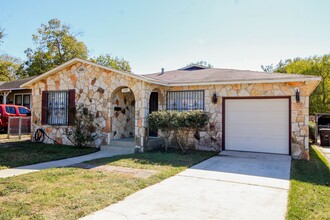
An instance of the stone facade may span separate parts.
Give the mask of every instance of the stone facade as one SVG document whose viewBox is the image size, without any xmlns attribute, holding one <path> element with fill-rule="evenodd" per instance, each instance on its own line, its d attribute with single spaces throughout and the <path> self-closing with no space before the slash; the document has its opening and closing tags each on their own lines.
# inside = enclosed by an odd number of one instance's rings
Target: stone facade
<svg viewBox="0 0 330 220">
<path fill-rule="evenodd" d="M 70 126 L 41 125 L 42 101 L 42 91 L 65 91 L 75 89 L 75 101 L 76 105 L 82 104 L 88 107 L 90 111 L 95 113 L 97 122 L 101 125 L 102 131 L 99 138 L 92 144 L 98 147 L 103 144 L 108 144 L 113 139 L 119 138 L 124 136 L 127 137 L 131 135 L 135 136 L 137 147 L 143 147 L 147 140 L 147 117 L 149 112 L 148 103 L 150 94 L 154 87 L 147 83 L 138 79 L 84 63 L 79 62 L 38 81 L 31 86 L 33 99 L 32 120 L 32 130 L 33 134 L 38 128 L 43 128 L 46 132 L 48 136 L 60 143 L 65 144 L 72 144 L 67 138 L 65 134 Z M 125 110 L 125 114 L 116 112 L 113 107 L 124 106 Z M 130 96 L 124 95 L 120 92 L 122 88 L 130 88 Z M 45 142 L 53 142 L 46 138 Z M 123 121 L 119 123 L 119 120 L 127 120 Z"/>
<path fill-rule="evenodd" d="M 54 91 L 75 89 L 76 93 L 75 100 L 77 104 L 84 104 L 97 116 L 96 120 L 102 125 L 101 137 L 95 141 L 94 145 L 98 147 L 103 144 L 107 144 L 113 139 L 135 136 L 136 146 L 142 148 L 147 145 L 148 137 L 148 129 L 149 99 L 151 92 L 158 92 L 159 110 L 165 109 L 166 91 L 195 90 L 204 90 L 205 94 L 205 111 L 208 112 L 210 118 L 209 123 L 205 129 L 200 133 L 201 139 L 198 141 L 192 137 L 190 141 L 194 143 L 196 149 L 203 150 L 208 150 L 221 149 L 222 131 L 222 97 L 245 97 L 249 96 L 253 97 L 268 96 L 290 96 L 291 100 L 292 156 L 299 158 L 306 157 L 305 151 L 308 151 L 308 118 L 309 96 L 318 84 L 318 81 L 270 83 L 248 84 L 233 84 L 198 86 L 177 86 L 167 87 L 149 83 L 127 75 L 114 72 L 89 64 L 78 62 L 74 64 L 32 84 L 33 107 L 32 114 L 33 118 L 32 127 L 33 131 L 41 127 L 45 130 L 50 137 L 64 144 L 71 144 L 64 134 L 66 130 L 70 128 L 69 126 L 61 126 L 41 125 L 41 111 L 42 91 Z M 300 92 L 300 102 L 296 102 L 295 95 L 298 88 Z M 212 103 L 212 97 L 214 93 L 218 96 L 218 100 L 216 104 Z M 128 88 L 131 90 L 127 93 L 122 93 L 121 88 Z M 115 110 L 114 107 L 120 107 L 121 111 Z"/>
<path fill-rule="evenodd" d="M 133 93 L 131 92 L 123 93 L 120 89 L 118 92 L 114 94 L 114 98 L 112 100 L 112 104 L 114 107 L 114 111 L 112 123 L 113 139 L 118 139 L 135 136 L 134 135 L 135 127 L 135 99 Z"/>
<path fill-rule="evenodd" d="M 286 82 L 280 83 L 242 84 L 203 86 L 188 86 L 172 87 L 168 89 L 172 91 L 189 90 L 204 90 L 205 94 L 205 111 L 209 113 L 210 120 L 208 125 L 204 130 L 200 132 L 201 139 L 198 141 L 192 138 L 190 140 L 194 140 L 196 149 L 203 150 L 222 150 L 222 97 L 252 97 L 291 96 L 291 138 L 291 153 L 294 158 L 301 158 L 308 157 L 308 151 L 309 147 L 308 136 L 309 106 L 309 96 L 318 84 L 318 82 L 312 81 L 307 81 L 305 82 Z M 217 94 L 218 100 L 216 104 L 212 103 L 212 97 L 215 92 Z M 297 103 L 295 95 L 298 88 L 300 92 L 300 101 Z"/>
</svg>

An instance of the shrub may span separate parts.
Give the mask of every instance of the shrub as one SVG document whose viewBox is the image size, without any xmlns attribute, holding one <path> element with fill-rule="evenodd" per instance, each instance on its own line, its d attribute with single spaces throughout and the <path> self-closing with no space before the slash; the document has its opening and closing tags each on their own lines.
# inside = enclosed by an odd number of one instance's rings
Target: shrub
<svg viewBox="0 0 330 220">
<path fill-rule="evenodd" d="M 79 147 L 85 147 L 98 138 L 98 134 L 100 129 L 100 125 L 95 121 L 95 115 L 89 111 L 87 107 L 83 105 L 72 111 L 75 111 L 75 125 L 71 130 L 66 133 L 67 138 L 76 146 Z"/>
<path fill-rule="evenodd" d="M 188 143 L 189 132 L 194 131 L 194 137 L 199 140 L 199 130 L 203 128 L 207 125 L 209 118 L 207 114 L 203 111 L 199 110 L 187 111 L 181 112 L 164 110 L 160 111 L 152 112 L 149 116 L 149 125 L 150 129 L 156 131 L 160 137 L 162 137 L 165 141 L 165 149 L 167 150 L 171 139 L 175 140 L 174 141 L 181 149 L 184 152 L 189 148 Z"/>
<path fill-rule="evenodd" d="M 316 127 L 316 123 L 311 121 L 309 123 L 309 139 L 313 140 L 312 141 L 312 143 L 316 143 L 315 131 Z"/>
</svg>

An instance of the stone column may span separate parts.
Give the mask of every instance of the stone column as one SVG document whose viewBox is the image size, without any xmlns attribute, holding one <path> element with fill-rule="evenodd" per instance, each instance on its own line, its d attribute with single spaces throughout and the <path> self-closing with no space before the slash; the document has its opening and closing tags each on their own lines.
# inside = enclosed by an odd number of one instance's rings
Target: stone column
<svg viewBox="0 0 330 220">
<path fill-rule="evenodd" d="M 135 120 L 135 140 L 136 146 L 140 148 L 139 150 L 143 153 L 144 148 L 147 144 L 148 138 L 148 124 L 149 104 L 149 100 L 150 94 L 149 90 L 146 89 L 144 85 L 142 85 L 142 89 L 139 93 L 138 97 L 136 99 Z"/>
</svg>

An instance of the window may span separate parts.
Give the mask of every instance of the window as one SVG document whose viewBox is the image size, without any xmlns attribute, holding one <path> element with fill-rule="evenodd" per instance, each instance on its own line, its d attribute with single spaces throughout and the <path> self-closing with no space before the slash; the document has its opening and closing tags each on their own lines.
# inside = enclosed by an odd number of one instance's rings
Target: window
<svg viewBox="0 0 330 220">
<path fill-rule="evenodd" d="M 184 111 L 193 110 L 204 110 L 204 91 L 200 90 L 193 90 L 191 91 L 171 91 L 167 92 L 166 110 L 170 110 Z"/>
<path fill-rule="evenodd" d="M 48 91 L 47 94 L 47 101 L 46 105 L 47 113 L 47 124 L 54 125 L 66 125 L 68 122 L 68 92 L 66 91 Z"/>
<path fill-rule="evenodd" d="M 15 95 L 15 105 L 22 105 L 22 95 Z"/>
<path fill-rule="evenodd" d="M 16 110 L 15 107 L 11 106 L 6 106 L 5 108 L 7 113 L 10 114 L 16 114 Z"/>
<path fill-rule="evenodd" d="M 21 105 L 25 107 L 30 108 L 30 94 L 16 94 L 15 97 L 14 104 L 17 105 Z"/>
<path fill-rule="evenodd" d="M 25 114 L 29 115 L 30 113 L 31 112 L 27 109 L 22 107 L 18 107 L 19 114 Z"/>
<path fill-rule="evenodd" d="M 30 108 L 30 95 L 23 95 L 23 106 L 28 107 L 26 108 Z"/>
</svg>

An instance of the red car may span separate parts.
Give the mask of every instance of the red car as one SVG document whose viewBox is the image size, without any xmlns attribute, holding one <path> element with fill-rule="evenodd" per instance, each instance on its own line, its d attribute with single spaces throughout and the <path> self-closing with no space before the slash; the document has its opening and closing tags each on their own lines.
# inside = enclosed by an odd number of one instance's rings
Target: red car
<svg viewBox="0 0 330 220">
<path fill-rule="evenodd" d="M 27 116 L 31 116 L 31 111 L 27 108 L 23 106 L 14 105 L 10 104 L 0 104 L 0 130 L 2 130 L 6 131 L 8 127 L 8 119 L 9 117 L 18 116 L 23 116 L 21 117 Z"/>
</svg>

